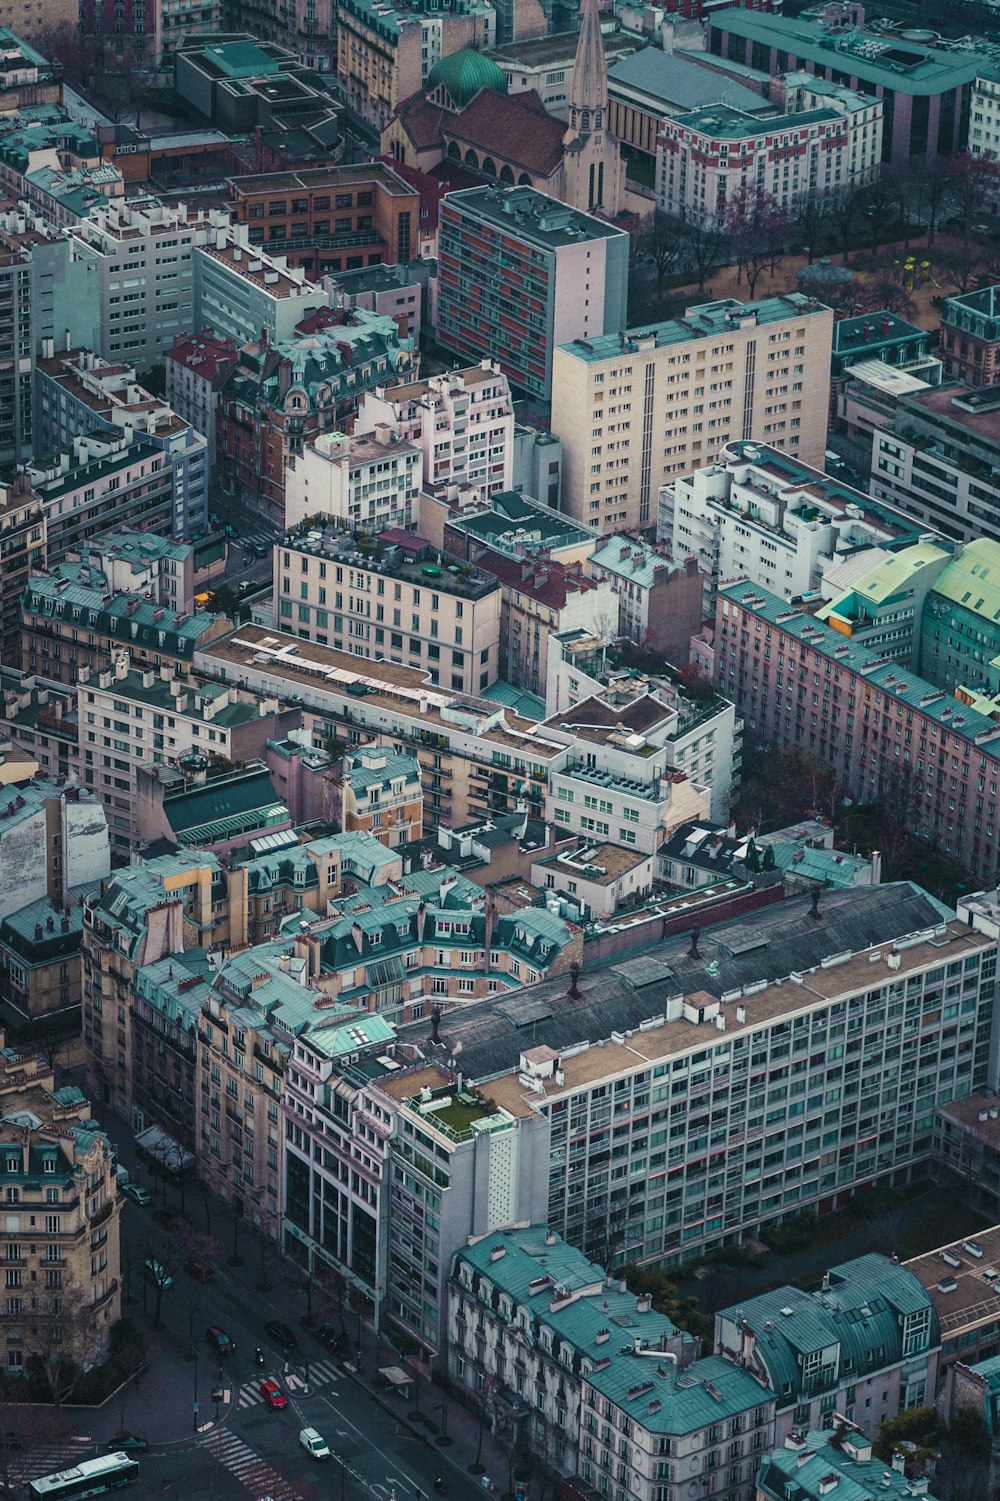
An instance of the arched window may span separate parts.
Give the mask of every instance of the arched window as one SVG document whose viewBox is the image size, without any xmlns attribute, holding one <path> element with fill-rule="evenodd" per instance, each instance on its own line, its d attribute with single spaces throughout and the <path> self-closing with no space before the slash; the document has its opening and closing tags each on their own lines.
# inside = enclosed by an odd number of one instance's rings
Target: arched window
<svg viewBox="0 0 1000 1501">
<path fill-rule="evenodd" d="M 449 159 L 457 161 L 461 159 L 460 147 L 454 142 L 449 143 L 447 155 Z"/>
<path fill-rule="evenodd" d="M 590 130 L 590 111 L 585 109 L 581 111 L 579 128 L 582 130 Z"/>
<path fill-rule="evenodd" d="M 508 165 L 504 165 L 501 169 L 500 174 L 500 180 L 505 183 L 512 185 L 514 184 L 514 176 L 512 170 Z"/>
<path fill-rule="evenodd" d="M 495 162 L 489 156 L 483 159 L 481 170 L 484 175 L 491 177 L 497 177 Z"/>
<path fill-rule="evenodd" d="M 533 185 L 530 177 L 527 173 L 521 173 L 518 179 L 518 185 L 530 187 Z"/>
<path fill-rule="evenodd" d="M 475 152 L 470 147 L 465 154 L 465 165 L 470 167 L 474 170 L 478 170 L 478 158 Z"/>
</svg>

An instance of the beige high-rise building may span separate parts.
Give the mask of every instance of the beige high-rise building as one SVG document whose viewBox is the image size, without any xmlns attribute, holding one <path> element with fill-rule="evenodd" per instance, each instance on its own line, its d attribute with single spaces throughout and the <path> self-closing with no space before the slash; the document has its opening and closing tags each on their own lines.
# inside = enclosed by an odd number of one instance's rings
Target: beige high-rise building
<svg viewBox="0 0 1000 1501">
<path fill-rule="evenodd" d="M 683 318 L 558 346 L 553 355 L 552 429 L 563 442 L 563 509 L 575 519 L 607 532 L 655 527 L 657 489 L 669 480 L 712 461 L 723 445 L 734 439 L 755 439 L 786 451 L 821 470 L 826 438 L 833 312 L 796 292 L 742 304 L 731 299 L 689 308 Z"/>
</svg>

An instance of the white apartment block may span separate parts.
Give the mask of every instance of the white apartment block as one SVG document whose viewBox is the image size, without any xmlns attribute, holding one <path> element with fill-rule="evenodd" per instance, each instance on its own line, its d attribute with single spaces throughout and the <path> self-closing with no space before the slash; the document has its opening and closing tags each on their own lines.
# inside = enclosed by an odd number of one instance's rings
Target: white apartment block
<svg viewBox="0 0 1000 1501">
<path fill-rule="evenodd" d="M 973 85 L 970 103 L 968 150 L 972 156 L 988 156 L 995 160 L 1000 157 L 1000 79 L 984 75 L 976 79 Z M 1000 197 L 998 193 L 992 205 L 992 210 L 996 213 Z"/>
<path fill-rule="evenodd" d="M 734 704 L 720 694 L 703 704 L 680 693 L 676 682 L 666 675 L 650 678 L 608 668 L 603 642 L 579 630 L 549 637 L 548 671 L 546 677 L 546 719 L 538 730 L 544 734 L 553 717 L 568 728 L 580 719 L 598 719 L 617 734 L 619 727 L 667 750 L 666 759 L 661 764 L 687 776 L 689 783 L 708 798 L 712 821 L 727 824 L 733 790 L 739 784 L 742 743 L 742 721 L 737 718 Z M 581 830 L 587 837 L 606 837 L 601 829 L 586 827 Z M 557 814 L 555 821 L 564 824 L 571 821 Z M 579 711 L 580 704 L 588 703 L 586 715 Z M 632 846 L 632 840 L 614 840 Z M 598 808 L 602 824 L 607 820 Z"/>
<path fill-rule="evenodd" d="M 399 437 L 389 425 L 380 423 L 372 432 L 351 436 L 341 433 L 321 434 L 286 465 L 285 520 L 287 528 L 299 527 L 306 519 L 324 525 L 331 523 L 345 529 L 375 533 L 390 528 L 410 530 L 416 528 L 421 481 L 421 454 L 417 446 Z"/>
<path fill-rule="evenodd" d="M 805 75 L 790 74 L 784 81 L 788 86 L 788 113 L 764 119 L 720 103 L 704 106 L 662 122 L 657 141 L 656 164 L 657 205 L 664 213 L 681 218 L 720 217 L 744 184 L 769 194 L 780 208 L 791 208 L 800 198 L 855 188 L 870 180 L 881 160 L 883 102 Z"/>
<path fill-rule="evenodd" d="M 704 582 L 704 616 L 714 617 L 718 585 L 743 576 L 789 601 L 819 590 L 826 574 L 863 550 L 880 547 L 895 549 L 922 536 L 918 525 L 893 507 L 878 502 L 773 447 L 739 441 L 725 446 L 716 462 L 662 488 L 657 532 L 676 557 L 696 557 Z"/>
<path fill-rule="evenodd" d="M 777 446 L 821 469 L 825 450 L 833 313 L 794 292 L 745 305 L 731 299 L 689 308 L 683 318 L 558 347 L 553 362 L 552 427 L 563 443 L 563 507 L 573 518 L 606 532 L 655 528 L 658 490 L 668 481 L 712 461 L 724 444 L 738 438 L 755 439 Z"/>
<path fill-rule="evenodd" d="M 165 454 L 145 440 L 125 432 L 120 435 L 100 434 L 72 438 L 67 448 L 54 459 L 27 465 L 26 473 L 46 513 L 49 561 L 59 560 L 110 527 L 148 527 L 169 535 L 174 506 L 174 475 Z"/>
<path fill-rule="evenodd" d="M 438 552 L 420 545 L 414 552 L 391 545 L 360 551 L 351 535 L 305 531 L 296 536 L 288 535 L 274 547 L 274 620 L 279 630 L 293 632 L 301 638 L 361 657 L 414 667 L 427 673 L 428 683 L 475 696 L 496 681 L 501 599 L 498 579 L 469 565 L 442 566 Z"/>
<path fill-rule="evenodd" d="M 514 413 L 509 381 L 496 364 L 484 359 L 479 366 L 453 371 L 418 382 L 362 394 L 355 426 L 355 433 L 373 432 L 380 424 L 389 424 L 401 437 L 419 446 L 423 455 L 423 480 L 426 487 L 455 486 L 476 492 L 478 500 L 485 501 L 495 492 L 511 489 L 513 481 L 514 442 Z"/>
<path fill-rule="evenodd" d="M 232 338 L 240 345 L 259 341 L 263 332 L 272 345 L 291 339 L 298 324 L 313 310 L 330 305 L 329 293 L 309 280 L 300 268 L 290 268 L 285 257 L 271 256 L 259 247 L 250 247 L 248 225 L 236 225 L 217 229 L 208 244 L 196 245 L 193 252 L 193 296 L 192 321 L 188 326 L 196 329 L 211 328 L 218 336 Z"/>
<path fill-rule="evenodd" d="M 229 215 L 222 210 L 188 211 L 186 204 L 169 205 L 153 199 L 119 200 L 94 208 L 89 218 L 65 232 L 97 254 L 100 280 L 100 355 L 116 364 L 125 360 L 142 371 L 159 362 L 178 334 L 193 328 L 193 253 L 196 245 L 213 242 L 219 230 L 229 229 Z"/>
</svg>

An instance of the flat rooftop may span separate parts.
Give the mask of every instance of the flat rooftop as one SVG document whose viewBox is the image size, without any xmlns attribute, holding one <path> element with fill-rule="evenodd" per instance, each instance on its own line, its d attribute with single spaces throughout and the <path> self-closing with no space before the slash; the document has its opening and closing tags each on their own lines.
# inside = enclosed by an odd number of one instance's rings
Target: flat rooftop
<svg viewBox="0 0 1000 1501">
<path fill-rule="evenodd" d="M 843 116 L 833 109 L 819 109 L 763 118 L 720 103 L 702 106 L 676 117 L 673 122 L 677 126 L 714 138 L 729 139 L 788 132 L 833 121 L 842 122 Z"/>
<path fill-rule="evenodd" d="M 738 329 L 747 319 L 755 326 L 830 313 L 829 309 L 800 293 L 792 292 L 744 304 L 736 299 L 726 299 L 694 306 L 686 310 L 683 317 L 626 330 L 624 334 L 616 333 L 575 340 L 560 347 L 575 357 L 590 362 L 620 358 L 640 352 L 650 341 L 655 348 L 724 336 Z"/>
<path fill-rule="evenodd" d="M 938 1313 L 943 1341 L 955 1339 L 965 1330 L 1000 1319 L 1000 1225 L 979 1232 L 963 1241 L 955 1241 L 904 1263 L 927 1290 Z"/>
<path fill-rule="evenodd" d="M 461 190 L 447 195 L 447 202 L 457 211 L 470 214 L 488 222 L 514 237 L 547 249 L 556 249 L 590 240 L 618 238 L 626 233 L 620 228 L 569 207 L 530 187 L 503 188 L 496 184 Z"/>
<path fill-rule="evenodd" d="M 277 195 L 298 190 L 322 191 L 325 187 L 334 190 L 348 186 L 364 186 L 375 183 L 393 195 L 404 197 L 417 197 L 416 189 L 404 182 L 385 163 L 375 162 L 356 166 L 350 165 L 303 169 L 296 172 L 279 172 L 263 174 L 251 174 L 228 179 L 233 196 L 238 199 L 264 195 Z"/>
</svg>

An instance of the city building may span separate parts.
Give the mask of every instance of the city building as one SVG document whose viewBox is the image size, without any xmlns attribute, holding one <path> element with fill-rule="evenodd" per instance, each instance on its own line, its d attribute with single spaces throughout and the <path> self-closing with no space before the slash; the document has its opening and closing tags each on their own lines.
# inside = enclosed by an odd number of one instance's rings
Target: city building
<svg viewBox="0 0 1000 1501">
<path fill-rule="evenodd" d="M 690 638 L 699 628 L 703 614 L 702 583 L 698 560 L 681 552 L 673 555 L 684 558 L 684 562 L 675 562 L 641 539 L 618 535 L 603 538 L 588 558 L 587 569 L 593 578 L 609 580 L 618 600 L 618 633 L 678 665 L 688 660 Z"/>
<path fill-rule="evenodd" d="M 93 793 L 74 781 L 62 784 L 50 776 L 36 775 L 37 763 L 14 751 L 9 741 L 4 742 L 0 773 L 3 779 L 0 795 L 0 918 L 7 919 L 29 905 L 49 901 L 49 912 L 63 914 L 72 901 L 72 893 L 96 884 L 109 873 L 108 824 Z M 8 986 L 15 981 L 8 968 Z"/>
<path fill-rule="evenodd" d="M 923 393 L 940 383 L 941 363 L 937 356 L 929 356 L 916 367 L 919 373 L 912 374 L 875 360 L 863 361 L 848 367 L 843 378 L 831 384 L 831 394 L 836 402 L 836 419 L 832 429 L 845 435 L 850 442 L 857 444 L 864 456 L 864 470 L 868 469 L 876 432 L 892 424 L 900 402 L 904 397 Z M 840 472 L 843 463 L 827 458 L 831 472 Z"/>
<path fill-rule="evenodd" d="M 1000 154 L 1000 81 L 992 68 L 985 68 L 980 71 L 973 84 L 970 106 L 970 118 L 968 132 L 968 149 L 971 155 L 996 159 Z M 990 207 L 995 211 L 996 203 L 995 197 Z"/>
<path fill-rule="evenodd" d="M 0 113 L 4 114 L 30 105 L 62 103 L 63 93 L 61 61 L 47 59 L 30 44 L 36 32 L 49 33 L 64 22 L 78 23 L 78 13 L 60 1 L 42 18 L 28 0 L 5 0 L 4 21 L 0 26 Z"/>
<path fill-rule="evenodd" d="M 508 707 L 433 686 L 426 669 L 367 659 L 360 684 L 357 657 L 268 628 L 248 624 L 196 655 L 196 668 L 217 680 L 287 700 L 290 692 L 311 721 L 315 739 L 345 739 L 350 747 L 377 740 L 400 750 L 413 750 L 420 762 L 427 825 L 480 823 L 496 815 L 508 815 L 526 803 L 531 817 L 541 817 L 550 766 L 566 759 L 565 747 L 539 737 L 537 724 Z"/>
<path fill-rule="evenodd" d="M 530 188 L 491 186 L 450 193 L 442 203 L 439 225 L 438 341 L 469 363 L 488 358 L 496 362 L 514 387 L 536 399 L 558 398 L 561 377 L 553 383 L 553 358 L 557 347 L 572 339 L 593 340 L 624 328 L 628 273 L 628 235 L 610 224 L 555 202 Z M 553 429 L 562 437 L 561 425 L 553 419 Z"/>
<path fill-rule="evenodd" d="M 0 712 L 0 735 L 9 739 L 14 747 L 29 758 L 43 776 L 50 778 L 74 776 L 78 760 L 79 742 L 75 691 L 49 686 L 34 676 L 9 667 L 0 667 L 0 691 L 3 697 Z"/>
<path fill-rule="evenodd" d="M 870 488 L 873 496 L 887 501 L 947 536 L 967 541 L 983 535 L 1000 541 L 1000 483 L 995 472 L 997 446 L 1000 441 L 1000 391 L 945 384 L 938 388 L 900 398 L 890 427 L 874 430 Z"/>
<path fill-rule="evenodd" d="M 0 651 L 0 659 L 6 666 L 22 666 L 22 633 L 20 613 L 20 600 L 29 576 L 45 563 L 47 552 L 47 518 L 43 503 L 33 489 L 27 475 L 20 471 L 6 484 L 0 484 Z"/>
<path fill-rule="evenodd" d="M 416 253 L 419 222 L 419 193 L 383 162 L 375 161 L 357 166 L 338 166 L 241 176 L 228 180 L 233 224 L 248 226 L 250 246 L 266 246 L 269 254 L 282 254 L 290 264 L 317 276 L 382 263 L 408 262 Z"/>
<path fill-rule="evenodd" d="M 766 119 L 724 103 L 712 103 L 662 121 L 656 141 L 657 208 L 675 218 L 722 217 L 747 183 L 770 196 L 780 208 L 793 208 L 801 198 L 859 189 L 881 165 L 882 102 L 842 90 L 831 91 L 829 98 L 816 90 L 815 100 Z"/>
<path fill-rule="evenodd" d="M 136 794 L 138 768 L 146 762 L 172 764 L 245 760 L 262 755 L 267 739 L 278 739 L 301 722 L 299 711 L 215 684 L 185 682 L 166 664 L 157 672 L 151 667 L 134 666 L 129 649 L 119 647 L 109 667 L 96 672 L 81 667 L 77 677 L 78 717 L 80 725 L 80 781 L 95 791 L 108 812 L 114 857 L 124 861 L 137 837 Z"/>
<path fill-rule="evenodd" d="M 110 0 L 84 0 L 78 18 L 81 40 L 95 49 L 99 66 L 111 71 L 126 69 L 141 74 L 154 72 L 168 62 L 172 50 L 184 40 L 198 35 L 208 40 L 220 30 L 221 0 L 212 0 L 205 6 L 198 0 L 180 0 L 170 5 L 161 0 L 143 0 L 134 7 L 128 24 Z"/>
<path fill-rule="evenodd" d="M 31 322 L 32 296 L 31 247 L 23 243 L 23 221 L 17 216 L 6 215 L 0 218 L 0 460 L 5 466 L 22 461 L 30 453 L 32 410 L 32 355 Z"/>
<path fill-rule="evenodd" d="M 1000 384 L 1000 285 L 945 298 L 941 312 L 940 345 L 945 375 L 973 387 L 990 387 Z M 994 86 L 1000 100 L 1000 84 Z"/>
<path fill-rule="evenodd" d="M 73 437 L 66 448 L 52 459 L 27 464 L 25 474 L 45 513 L 49 560 L 54 562 L 81 548 L 109 525 L 170 530 L 174 512 L 175 479 L 162 454 L 144 437 L 134 440 L 126 429 L 120 435 L 100 434 Z"/>
<path fill-rule="evenodd" d="M 834 1412 L 857 1424 L 869 1441 L 877 1437 L 879 1423 L 929 1403 L 935 1397 L 941 1334 L 934 1305 L 921 1282 L 907 1266 L 872 1252 L 828 1271 L 815 1291 L 785 1285 L 716 1313 L 715 1349 L 768 1385 L 776 1395 L 776 1437 L 779 1443 L 804 1427 L 824 1429 Z"/>
<path fill-rule="evenodd" d="M 413 530 L 417 526 L 422 478 L 421 450 L 383 422 L 353 437 L 341 432 L 320 433 L 289 461 L 285 492 L 284 522 L 289 529 L 299 529 L 306 522 L 316 530 L 329 526 L 373 534 L 389 529 Z"/>
<path fill-rule="evenodd" d="M 961 151 L 966 143 L 972 87 L 983 65 L 974 52 L 938 49 L 921 42 L 862 30 L 860 25 L 846 31 L 837 21 L 794 19 L 734 7 L 710 16 L 707 37 L 707 52 L 773 75 L 801 69 L 872 98 L 881 98 L 886 119 L 882 142 L 882 159 L 900 167 L 912 159 L 942 157 Z"/>
<path fill-rule="evenodd" d="M 217 455 L 217 414 L 223 385 L 237 363 L 238 353 L 236 341 L 230 338 L 219 338 L 209 329 L 203 329 L 200 334 L 180 335 L 174 345 L 166 351 L 164 359 L 166 375 L 166 402 L 177 415 L 206 439 L 209 473 Z"/>
<path fill-rule="evenodd" d="M 332 74 L 336 65 L 336 29 L 335 12 L 329 0 L 297 0 L 279 12 L 265 0 L 226 0 L 224 15 L 227 25 L 233 28 L 233 39 L 249 38 L 266 51 L 279 47 L 297 55 L 300 66 L 318 73 Z"/>
<path fill-rule="evenodd" d="M 288 48 L 242 31 L 204 36 L 184 37 L 173 50 L 174 87 L 187 109 L 231 136 L 251 136 L 258 129 L 268 134 L 277 124 L 293 121 L 313 131 L 319 128 L 331 159 L 338 153 L 340 105 L 328 88 L 329 57 L 322 51 L 306 62 Z M 326 32 L 314 32 L 310 40 L 329 47 L 329 10 L 325 0 L 321 0 L 326 13 Z M 314 26 L 321 24 L 318 13 L 312 20 Z M 316 68 L 317 60 L 328 66 Z"/>
<path fill-rule="evenodd" d="M 812 1432 L 789 1434 L 784 1445 L 762 1456 L 756 1482 L 755 1501 L 787 1501 L 791 1494 L 799 1501 L 819 1501 L 843 1488 L 843 1494 L 885 1496 L 888 1501 L 916 1498 L 920 1501 L 930 1501 L 932 1494 L 925 1479 L 912 1480 L 895 1464 L 887 1469 L 884 1461 L 873 1457 L 871 1440 L 852 1425 L 834 1420 L 834 1427 Z"/>
<path fill-rule="evenodd" d="M 516 559 L 547 558 L 567 566 L 587 560 L 600 540 L 598 533 L 568 517 L 562 512 L 513 490 L 494 494 L 489 507 L 474 506 L 445 515 L 444 546 L 453 555 L 474 561 L 486 551 Z M 422 524 L 427 509 L 425 496 L 421 505 Z"/>
<path fill-rule="evenodd" d="M 612 921 L 616 914 L 626 914 L 650 901 L 659 868 L 658 856 L 631 851 L 618 844 L 583 840 L 533 861 L 530 874 L 531 881 L 540 891 L 555 893 L 570 906 L 579 908 L 580 919 L 588 923 Z"/>
<path fill-rule="evenodd" d="M 274 620 L 280 630 L 295 631 L 301 639 L 343 650 L 357 658 L 407 665 L 426 674 L 426 685 L 476 695 L 496 681 L 502 593 L 495 577 L 478 566 L 451 564 L 417 537 L 388 537 L 361 550 L 351 533 L 301 531 L 288 535 L 276 545 L 274 573 Z"/>
<path fill-rule="evenodd" d="M 120 1227 L 122 1202 L 116 1174 L 114 1145 L 90 1114 L 90 1105 L 75 1085 L 57 1089 L 53 1072 L 36 1049 L 4 1048 L 0 1087 L 4 1113 L 0 1139 L 4 1158 L 7 1202 L 19 1204 L 21 1212 L 8 1218 L 8 1294 L 1 1324 L 4 1347 L 4 1368 L 9 1378 L 24 1375 L 30 1359 L 48 1360 L 54 1347 L 85 1370 L 102 1362 L 109 1354 L 111 1330 L 122 1314 Z"/>
<path fill-rule="evenodd" d="M 832 312 L 795 292 L 746 304 L 730 300 L 689 308 L 684 317 L 645 328 L 580 337 L 557 348 L 553 357 L 552 426 L 563 442 L 563 506 L 573 517 L 605 532 L 650 531 L 656 524 L 656 495 L 662 485 L 711 461 L 724 444 L 738 438 L 753 439 L 784 449 L 807 465 L 821 467 L 827 432 L 826 396 L 832 326 Z M 640 381 L 643 393 L 641 425 L 638 419 Z"/>
<path fill-rule="evenodd" d="M 612 129 L 624 148 L 652 165 L 657 156 L 657 141 L 665 121 L 718 102 L 722 92 L 718 77 L 692 57 L 682 55 L 663 46 L 649 45 L 634 50 L 635 39 L 630 37 L 633 47 L 608 67 L 608 79 L 610 119 Z M 756 90 L 734 79 L 724 89 L 727 105 L 745 114 L 772 112 L 772 105 Z"/>
<path fill-rule="evenodd" d="M 415 756 L 407 753 L 399 754 L 378 745 L 359 749 L 344 758 L 341 774 L 341 819 L 344 832 L 360 831 L 371 835 L 391 849 L 423 838 L 423 799 L 419 764 Z"/>
<path fill-rule="evenodd" d="M 928 331 L 886 310 L 836 319 L 833 325 L 831 356 L 831 375 L 835 383 L 846 375 L 859 363 L 876 361 L 904 371 L 921 367 L 931 354 L 932 336 Z"/>
<path fill-rule="evenodd" d="M 513 42 L 507 40 L 491 49 L 489 56 L 506 77 L 508 96 L 531 92 L 537 95 L 546 111 L 565 121 L 568 115 L 569 96 L 579 43 L 579 35 L 574 16 L 574 28 Z M 637 38 L 617 29 L 604 30 L 608 17 L 602 16 L 602 45 L 604 49 L 610 89 L 613 71 L 621 59 L 636 51 L 642 45 Z M 612 111 L 610 126 L 613 133 L 622 138 Z"/>
<path fill-rule="evenodd" d="M 941 602 L 934 592 L 938 580 L 951 568 L 951 557 L 947 548 L 927 539 L 896 551 L 863 551 L 854 558 L 848 557 L 840 570 L 832 570 L 824 580 L 823 592 L 830 600 L 816 611 L 817 618 L 826 622 L 845 637 L 867 648 L 875 657 L 896 662 L 925 676 L 936 688 L 949 685 L 938 680 L 925 652 L 925 629 L 931 658 L 938 654 L 943 634 L 939 611 Z M 835 586 L 839 574 L 851 575 L 842 593 Z M 981 669 L 972 676 L 979 683 Z"/>
<path fill-rule="evenodd" d="M 209 458 L 206 438 L 138 383 L 133 364 L 106 360 L 88 350 L 70 350 L 56 354 L 49 345 L 35 370 L 34 451 L 43 468 L 51 457 L 58 468 L 70 450 L 83 441 L 94 451 L 126 452 L 139 447 L 152 455 L 151 469 L 161 474 L 168 487 L 168 512 L 164 518 L 150 514 L 152 507 L 140 505 L 136 516 L 104 513 L 102 530 L 137 522 L 141 528 L 165 531 L 179 541 L 206 526 Z M 68 519 L 58 528 L 50 524 L 49 557 L 58 557 L 56 531 L 77 542 L 84 534 L 69 516 L 67 506 L 59 512 Z M 72 485 L 79 477 L 76 471 L 68 476 Z"/>
<path fill-rule="evenodd" d="M 706 616 L 714 616 L 716 592 L 721 583 L 744 576 L 790 601 L 827 589 L 824 580 L 857 558 L 878 577 L 878 548 L 894 555 L 919 543 L 926 532 L 905 513 L 877 501 L 774 446 L 740 440 L 726 444 L 718 454 L 718 461 L 664 487 L 659 498 L 658 534 L 675 558 L 695 557 L 704 579 Z"/>
<path fill-rule="evenodd" d="M 291 812 L 278 795 L 264 762 L 252 761 L 240 768 L 208 777 L 206 765 L 180 767 L 148 763 L 138 768 L 135 799 L 137 846 L 195 848 L 231 861 L 240 850 L 256 855 L 271 836 L 287 834 L 292 828 Z M 329 767 L 333 760 L 319 752 Z"/>
<path fill-rule="evenodd" d="M 940 1374 L 944 1390 L 939 1395 L 946 1398 L 953 1376 L 960 1363 L 966 1366 L 995 1358 L 1000 1352 L 1000 1320 L 992 1287 L 1000 1270 L 1000 1228 L 994 1226 L 969 1237 L 948 1243 L 908 1261 L 906 1266 L 921 1282 L 934 1305 L 941 1331 Z"/>
<path fill-rule="evenodd" d="M 21 602 L 22 668 L 49 681 L 74 686 L 82 669 L 97 670 L 120 646 L 127 646 L 137 661 L 157 670 L 166 665 L 180 678 L 191 677 L 194 650 L 231 631 L 231 624 L 224 616 L 172 607 L 141 578 L 137 586 L 126 590 L 99 566 L 99 551 L 93 563 L 68 558 L 44 572 L 34 569 L 24 581 Z"/>
<path fill-rule="evenodd" d="M 351 308 L 360 307 L 383 316 L 390 316 L 395 320 L 402 334 L 412 337 L 419 343 L 422 324 L 422 307 L 432 268 L 428 263 L 412 262 L 407 264 L 387 266 L 381 264 L 338 273 L 326 281 L 332 306 Z"/>
<path fill-rule="evenodd" d="M 498 675 L 508 684 L 544 698 L 550 633 L 580 629 L 614 639 L 618 630 L 618 604 L 609 581 L 590 577 L 580 563 L 565 564 L 546 558 L 529 557 L 520 559 L 484 550 L 477 559 L 477 569 L 500 581 L 500 598 Z"/>
<path fill-rule="evenodd" d="M 213 241 L 217 232 L 229 224 L 228 216 L 220 210 L 190 211 L 185 204 L 170 205 L 153 198 L 121 199 L 93 207 L 87 218 L 72 226 L 68 234 L 95 257 L 100 295 L 100 345 L 96 353 L 118 365 L 124 360 L 142 372 L 160 361 L 177 336 L 193 327 L 193 251 L 196 244 Z"/>
<path fill-rule="evenodd" d="M 416 373 L 417 356 L 412 338 L 400 336 L 394 320 L 360 310 L 317 312 L 300 325 L 294 338 L 274 348 L 265 343 L 248 344 L 240 350 L 238 363 L 223 384 L 217 414 L 218 476 L 229 494 L 241 496 L 283 526 L 285 520 L 286 484 L 291 460 L 300 457 L 309 442 L 322 433 L 336 432 L 355 411 L 362 391 L 386 384 L 394 375 L 403 381 Z"/>
<path fill-rule="evenodd" d="M 903 789 L 907 826 L 978 875 L 992 880 L 995 872 L 996 795 L 991 789 L 1000 773 L 1000 725 L 891 660 L 851 640 L 843 631 L 757 585 L 744 582 L 725 585 L 718 590 L 715 677 L 720 689 L 733 697 L 748 729 L 759 741 L 786 748 L 800 747 L 833 767 L 844 794 L 863 801 Z"/>
<path fill-rule="evenodd" d="M 337 75 L 350 110 L 376 134 L 385 129 L 398 105 L 423 89 L 437 61 L 468 47 L 487 50 L 497 39 L 497 12 L 490 0 L 449 0 L 447 7 L 432 7 L 428 0 L 422 0 L 414 7 L 391 4 L 376 5 L 373 0 L 344 0 L 337 17 Z"/>
<path fill-rule="evenodd" d="M 918 888 L 902 883 L 823 893 L 816 922 L 810 901 L 779 902 L 702 930 L 665 938 L 651 950 L 586 968 L 568 984 L 563 975 L 509 997 L 444 1014 L 432 1041 L 425 1021 L 400 1028 L 394 1057 L 417 1061 L 460 1056 L 464 1081 L 488 1094 L 494 1108 L 542 1127 L 549 1210 L 535 1220 L 602 1260 L 672 1263 L 733 1243 L 810 1208 L 824 1214 L 870 1183 L 902 1183 L 925 1174 L 932 1154 L 934 1106 L 988 1080 L 995 940 L 971 930 Z M 849 1037 L 857 1052 L 846 1054 L 840 1099 L 826 1101 L 827 1048 Z M 956 989 L 966 1051 L 957 1053 L 953 1018 L 942 1020 L 942 991 Z M 897 1057 L 887 1043 L 902 1023 L 915 1045 Z"/>
<path fill-rule="evenodd" d="M 586 739 L 615 745 L 631 736 L 650 744 L 626 744 L 627 758 L 617 763 L 619 772 L 630 764 L 645 763 L 640 777 L 645 784 L 653 779 L 652 759 L 668 775 L 678 773 L 709 798 L 712 821 L 727 824 L 732 795 L 740 780 L 742 722 L 737 717 L 732 702 L 708 689 L 707 683 L 688 689 L 666 661 L 656 673 L 638 672 L 603 641 L 585 632 L 575 631 L 550 636 L 546 687 L 546 725 L 557 715 L 564 730 L 581 721 L 586 727 Z M 580 745 L 575 760 L 585 763 L 593 747 Z M 603 829 L 584 826 L 584 835 L 603 834 Z M 651 807 L 644 800 L 637 805 L 646 814 Z M 666 750 L 666 760 L 656 754 L 656 747 Z M 558 823 L 571 823 L 571 819 L 557 816 Z M 636 823 L 634 816 L 626 815 L 626 822 Z M 580 720 L 584 703 L 586 719 Z"/>
<path fill-rule="evenodd" d="M 354 433 L 372 433 L 385 424 L 403 439 L 418 446 L 422 454 L 422 485 L 431 491 L 455 485 L 485 503 L 497 492 L 512 489 L 514 450 L 514 426 L 513 405 L 509 382 L 496 363 L 485 359 L 472 368 L 455 370 L 405 385 L 365 392 L 360 399 Z"/>
<path fill-rule="evenodd" d="M 312 311 L 329 305 L 329 296 L 323 288 L 308 280 L 303 270 L 288 267 L 284 257 L 270 256 L 261 245 L 250 246 L 248 226 L 238 223 L 230 231 L 218 230 L 212 243 L 195 247 L 193 254 L 193 300 L 191 318 L 193 327 L 211 329 L 217 337 L 233 339 L 238 346 L 265 338 L 274 347 L 292 338 L 299 323 Z"/>
</svg>

